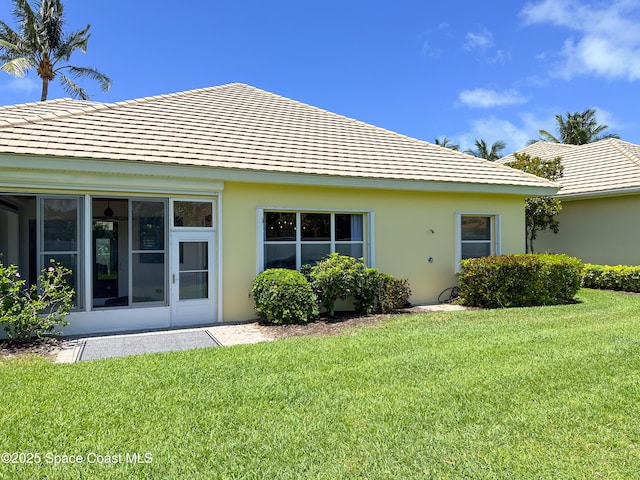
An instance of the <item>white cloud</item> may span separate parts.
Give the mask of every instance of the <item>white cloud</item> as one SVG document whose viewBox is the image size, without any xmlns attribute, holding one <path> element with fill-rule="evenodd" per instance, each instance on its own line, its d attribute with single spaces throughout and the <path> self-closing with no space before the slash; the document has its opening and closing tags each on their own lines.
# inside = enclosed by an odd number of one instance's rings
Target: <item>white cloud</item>
<svg viewBox="0 0 640 480">
<path fill-rule="evenodd" d="M 38 91 L 41 87 L 37 82 L 30 78 L 25 77 L 21 78 L 14 77 L 10 77 L 8 81 L 0 83 L 0 90 L 6 91 L 10 91 L 18 93 L 23 93 L 30 94 Z"/>
<path fill-rule="evenodd" d="M 494 56 L 488 59 L 489 64 L 495 64 L 504 65 L 512 59 L 510 58 L 512 58 L 510 53 L 499 49 L 500 50 L 497 50 Z"/>
<path fill-rule="evenodd" d="M 523 112 L 518 117 L 519 122 L 513 123 L 512 121 L 499 118 L 495 116 L 490 116 L 471 120 L 469 129 L 452 137 L 461 146 L 461 150 L 471 149 L 475 149 L 475 139 L 483 139 L 490 145 L 494 142 L 500 140 L 505 141 L 507 146 L 503 153 L 505 155 L 524 148 L 529 140 L 537 138 L 539 129 L 551 129 L 553 117 L 541 119 L 528 112 Z"/>
<path fill-rule="evenodd" d="M 485 29 L 479 32 L 468 32 L 465 37 L 464 49 L 469 51 L 477 49 L 484 50 L 489 48 L 493 46 L 493 36 L 491 32 Z"/>
<path fill-rule="evenodd" d="M 423 43 L 422 46 L 422 51 L 423 55 L 433 58 L 440 58 L 443 52 L 442 48 L 435 45 L 436 42 L 432 41 L 431 38 L 437 39 L 440 37 L 448 37 L 449 35 L 450 25 L 446 22 L 442 22 L 434 29 L 427 30 L 420 35 Z"/>
<path fill-rule="evenodd" d="M 470 107 L 487 108 L 525 104 L 527 99 L 521 94 L 517 90 L 511 89 L 500 92 L 500 91 L 479 88 L 472 90 L 466 90 L 459 93 L 459 102 Z"/>
<path fill-rule="evenodd" d="M 545 0 L 534 3 L 528 3 L 520 13 L 527 24 L 549 24 L 574 31 L 577 37 L 565 39 L 564 44 L 557 47 L 561 52 L 562 63 L 556 66 L 555 74 L 569 79 L 577 75 L 589 74 L 612 78 L 626 78 L 631 81 L 640 80 L 640 14 L 640 3 L 634 0 L 615 0 L 607 4 L 570 0 Z"/>
</svg>

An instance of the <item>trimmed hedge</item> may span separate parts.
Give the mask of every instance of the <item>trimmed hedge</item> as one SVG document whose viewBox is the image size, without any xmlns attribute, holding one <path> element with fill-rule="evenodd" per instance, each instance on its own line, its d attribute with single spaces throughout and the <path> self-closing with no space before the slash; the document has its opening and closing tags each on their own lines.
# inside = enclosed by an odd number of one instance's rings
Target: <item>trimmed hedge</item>
<svg viewBox="0 0 640 480">
<path fill-rule="evenodd" d="M 373 307 L 375 287 L 375 271 L 366 267 L 363 260 L 336 253 L 332 253 L 324 259 L 318 262 L 308 270 L 308 275 L 312 288 L 318 299 L 319 305 L 327 310 L 329 317 L 333 316 L 336 300 L 341 299 L 354 298 L 354 304 L 358 313 L 370 313 Z"/>
<path fill-rule="evenodd" d="M 378 273 L 375 295 L 375 311 L 378 313 L 390 313 L 407 305 L 411 295 L 411 291 L 408 280 L 404 279 L 396 278 L 390 275 Z"/>
<path fill-rule="evenodd" d="M 516 254 L 467 259 L 461 262 L 462 269 L 459 275 L 460 299 L 464 305 L 488 308 L 496 308 L 551 305 L 571 303 L 581 285 L 583 266 L 579 259 L 565 255 L 535 254 Z"/>
<path fill-rule="evenodd" d="M 286 269 L 268 269 L 259 274 L 254 280 L 251 291 L 255 302 L 255 308 L 261 324 L 304 324 L 314 319 L 318 314 L 317 299 L 311 287 L 305 277 L 299 271 Z"/>
<path fill-rule="evenodd" d="M 319 308 L 324 308 L 329 317 L 333 316 L 336 300 L 341 299 L 353 299 L 354 310 L 359 314 L 388 313 L 405 306 L 408 302 L 411 292 L 408 281 L 384 274 L 373 268 L 367 268 L 363 260 L 333 253 L 312 266 L 304 265 L 301 272 L 285 269 L 267 269 L 254 279 L 252 290 L 256 309 L 261 323 L 279 324 L 286 323 L 306 323 L 318 316 Z"/>
<path fill-rule="evenodd" d="M 585 264 L 583 274 L 583 286 L 587 288 L 633 292 L 640 293 L 640 266 L 624 266 L 620 265 L 616 266 Z"/>
</svg>

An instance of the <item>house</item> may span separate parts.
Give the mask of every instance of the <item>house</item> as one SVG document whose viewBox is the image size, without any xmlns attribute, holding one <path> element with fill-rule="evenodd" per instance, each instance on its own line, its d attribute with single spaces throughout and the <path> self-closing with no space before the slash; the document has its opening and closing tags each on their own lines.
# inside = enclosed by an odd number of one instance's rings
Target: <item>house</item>
<svg viewBox="0 0 640 480">
<path fill-rule="evenodd" d="M 637 245 L 640 233 L 640 146 L 616 139 L 606 139 L 582 145 L 571 145 L 546 142 L 537 142 L 517 152 L 545 159 L 560 157 L 564 170 L 563 178 L 559 182 L 562 186 L 557 195 L 562 204 L 562 209 L 557 218 L 561 224 L 559 234 L 546 231 L 540 233 L 534 243 L 535 250 L 569 254 L 589 263 L 608 265 L 640 265 L 640 250 Z M 513 154 L 500 160 L 501 164 L 513 160 Z"/>
<path fill-rule="evenodd" d="M 436 303 L 439 292 L 455 284 L 459 259 L 483 254 L 521 252 L 524 248 L 524 198 L 556 193 L 558 185 L 509 168 L 423 142 L 241 84 L 232 84 L 111 104 L 64 99 L 0 108 L 0 248 L 4 263 L 18 264 L 24 277 L 32 281 L 51 258 L 72 268 L 76 305 L 65 333 L 105 332 L 241 321 L 256 318 L 249 292 L 253 278 L 266 267 L 298 268 L 334 251 L 363 258 L 368 265 L 410 281 L 414 304 Z"/>
</svg>

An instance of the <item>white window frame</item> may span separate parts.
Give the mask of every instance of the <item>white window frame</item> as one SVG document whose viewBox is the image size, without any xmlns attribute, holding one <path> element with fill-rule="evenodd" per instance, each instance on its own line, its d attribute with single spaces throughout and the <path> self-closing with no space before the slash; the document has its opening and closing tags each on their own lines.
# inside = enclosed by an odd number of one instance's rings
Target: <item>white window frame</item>
<svg viewBox="0 0 640 480">
<path fill-rule="evenodd" d="M 256 243 L 257 247 L 256 256 L 256 273 L 264 272 L 264 248 L 265 244 L 264 235 L 264 216 L 265 212 L 272 212 L 295 213 L 297 225 L 300 225 L 300 214 L 305 213 L 331 214 L 331 225 L 332 237 L 330 241 L 313 243 L 326 243 L 330 244 L 330 251 L 335 252 L 336 244 L 363 244 L 363 255 L 365 263 L 371 268 L 375 268 L 374 221 L 374 212 L 366 210 L 350 209 L 302 208 L 280 207 L 270 207 L 260 206 L 256 208 Z M 363 241 L 335 241 L 335 214 L 351 214 L 363 216 Z M 301 263 L 301 250 L 302 242 L 300 229 L 296 229 L 296 240 L 289 243 L 295 243 L 296 249 L 296 269 L 300 271 Z"/>
<path fill-rule="evenodd" d="M 460 270 L 460 263 L 462 259 L 462 218 L 467 216 L 476 217 L 489 217 L 491 222 L 491 230 L 490 249 L 491 255 L 499 255 L 502 253 L 501 244 L 501 239 L 502 235 L 501 230 L 501 215 L 497 213 L 483 212 L 456 212 L 455 217 L 455 226 L 456 230 L 455 235 L 455 271 L 457 274 Z M 480 243 L 488 242 L 485 239 L 481 241 L 465 241 L 465 243 L 475 242 Z"/>
</svg>

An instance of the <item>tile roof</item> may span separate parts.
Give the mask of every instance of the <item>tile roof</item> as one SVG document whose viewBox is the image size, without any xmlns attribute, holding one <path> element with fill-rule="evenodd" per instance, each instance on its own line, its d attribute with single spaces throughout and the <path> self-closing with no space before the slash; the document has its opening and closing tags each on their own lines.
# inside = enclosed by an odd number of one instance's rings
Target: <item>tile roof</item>
<svg viewBox="0 0 640 480">
<path fill-rule="evenodd" d="M 237 170 L 322 175 L 376 179 L 447 182 L 541 188 L 553 188 L 555 184 L 503 166 L 398 134 L 242 84 L 220 86 L 109 104 L 66 99 L 0 108 L 0 153 L 185 164 Z"/>
<path fill-rule="evenodd" d="M 582 145 L 559 144 L 548 142 L 537 142 L 517 152 L 548 159 L 561 157 L 564 170 L 563 178 L 559 182 L 562 186 L 558 194 L 562 197 L 575 196 L 590 196 L 617 195 L 629 192 L 640 192 L 640 146 L 617 139 L 607 139 Z M 498 161 L 504 163 L 515 159 L 512 154 Z"/>
</svg>

